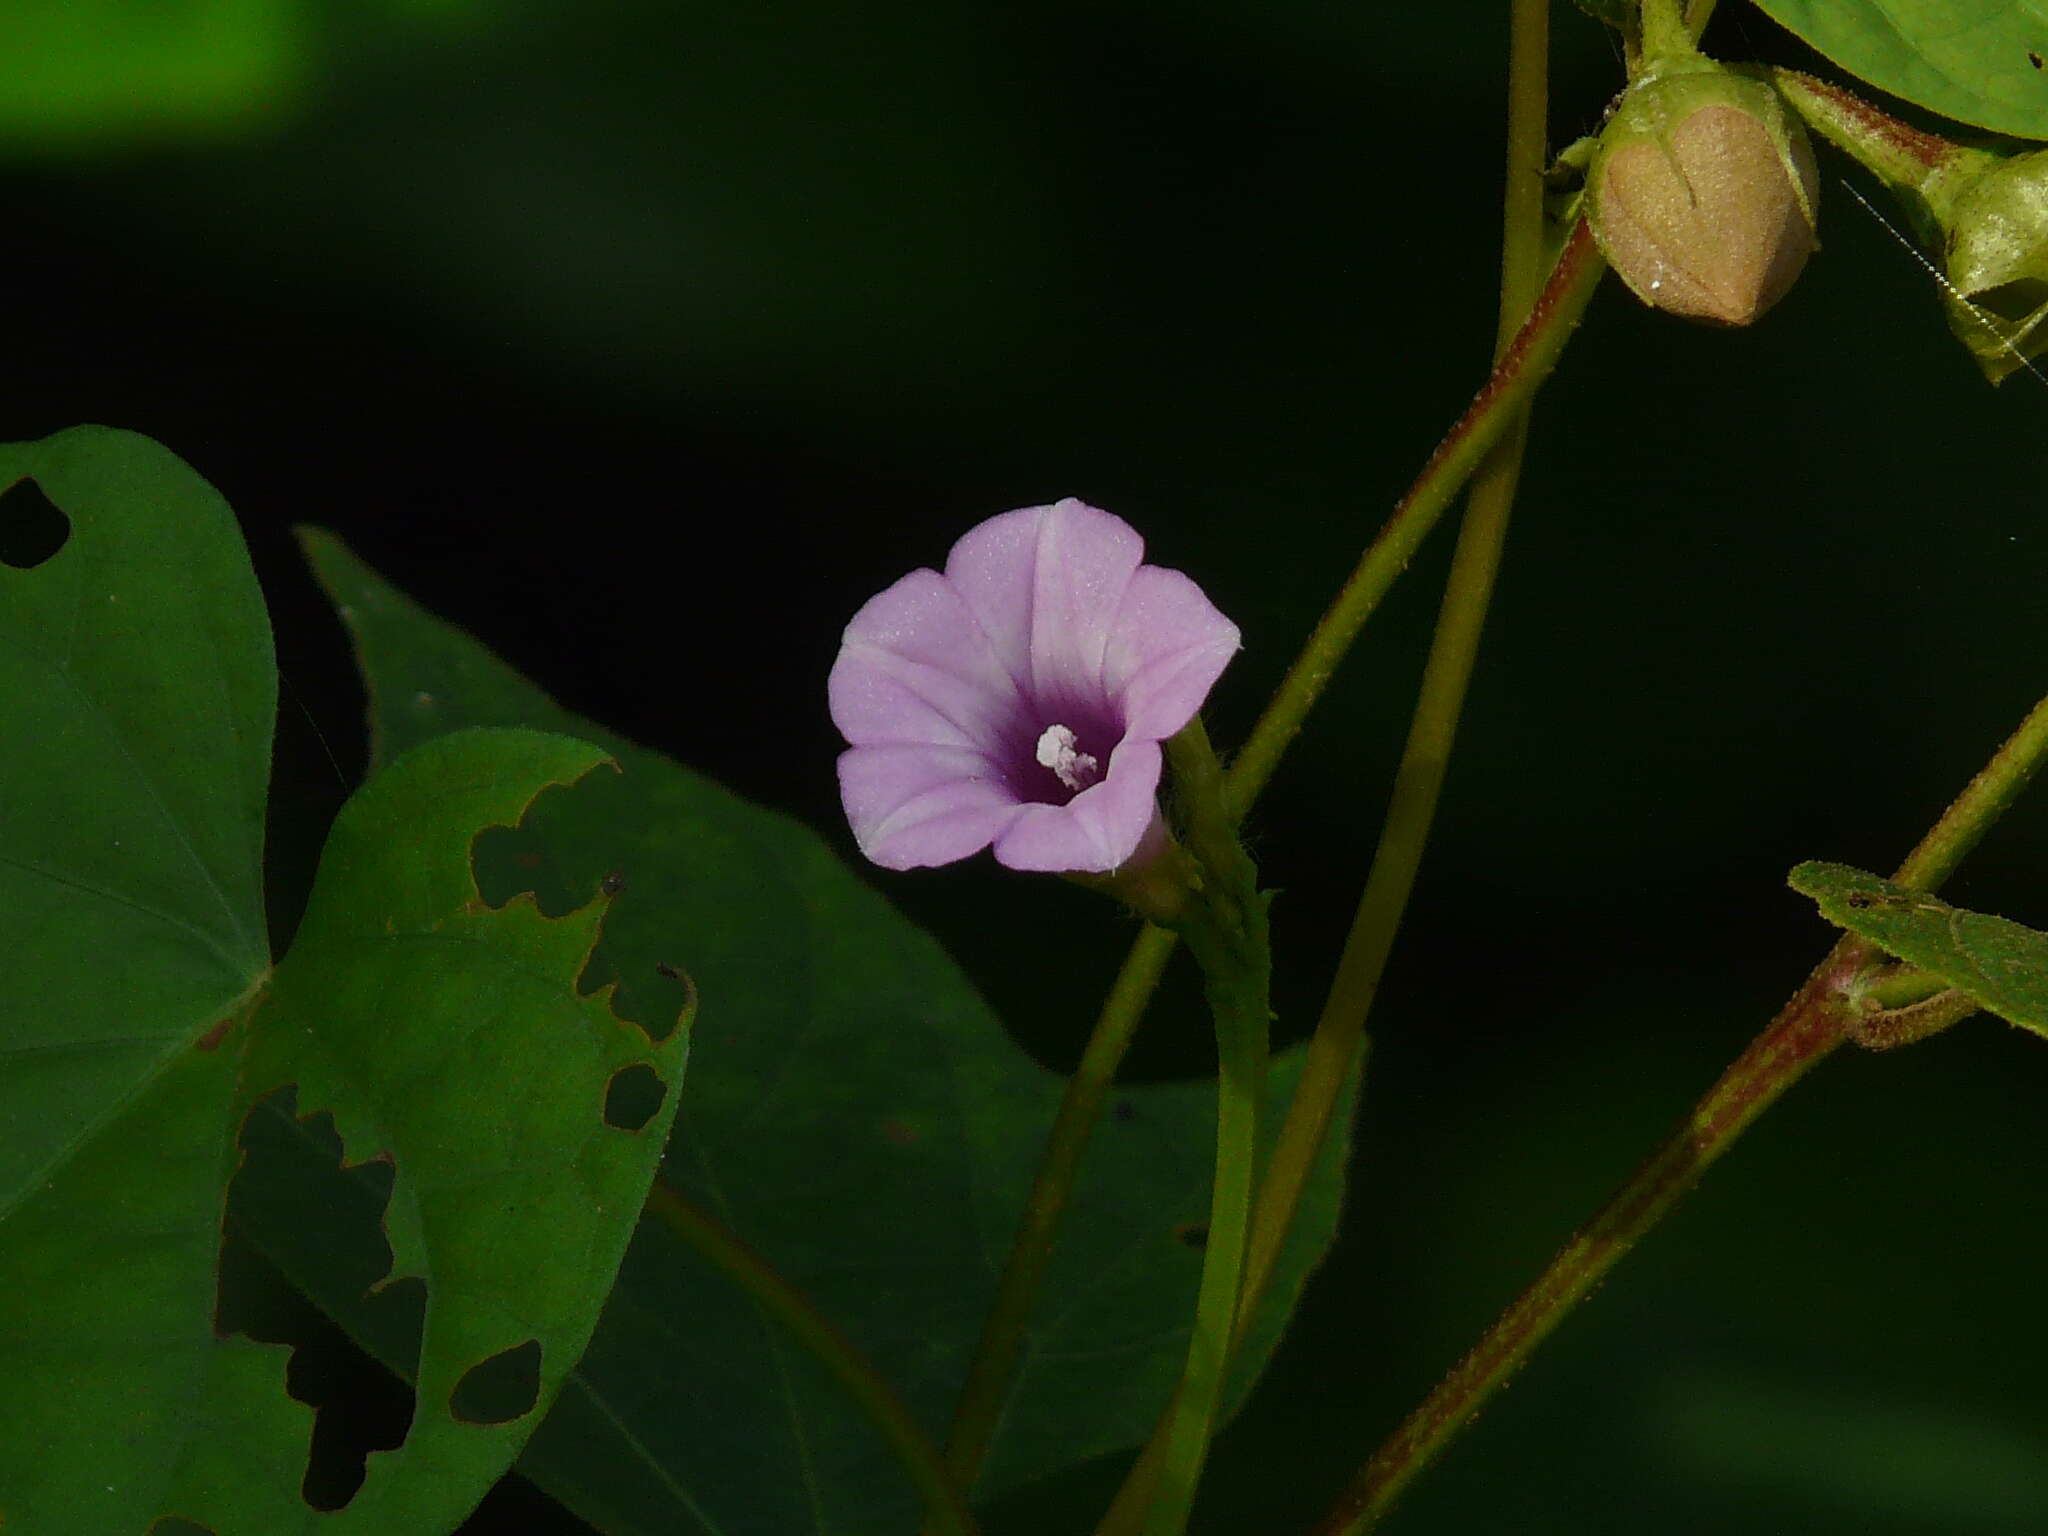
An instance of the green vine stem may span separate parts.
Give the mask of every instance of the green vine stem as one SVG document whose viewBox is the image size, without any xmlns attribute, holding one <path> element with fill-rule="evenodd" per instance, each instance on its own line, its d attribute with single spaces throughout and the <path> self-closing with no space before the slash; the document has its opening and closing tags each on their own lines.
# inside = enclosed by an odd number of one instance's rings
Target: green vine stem
<svg viewBox="0 0 2048 1536">
<path fill-rule="evenodd" d="M 1892 877 L 1897 883 L 1929 891 L 1937 889 L 2023 792 L 2048 755 L 2048 697 L 2037 703 L 2016 731 L 1956 799 Z"/>
<path fill-rule="evenodd" d="M 972 1490 L 999 1421 L 1027 1325 L 1054 1245 L 1054 1238 L 1087 1145 L 1118 1068 L 1175 946 L 1175 934 L 1147 923 L 1133 945 L 1103 1003 L 1079 1063 L 1068 1081 L 968 1375 L 947 1440 L 945 1462 L 957 1486 Z"/>
<path fill-rule="evenodd" d="M 944 1536 L 978 1536 L 978 1527 L 961 1491 L 932 1443 L 882 1376 L 814 1305 L 753 1249 L 688 1198 L 657 1178 L 650 1190 L 646 1210 L 735 1283 L 767 1317 L 784 1328 L 816 1358 L 869 1417 L 927 1503 L 927 1529 Z"/>
<path fill-rule="evenodd" d="M 1773 1101 L 1850 1034 L 1853 1000 L 1879 956 L 1865 941 L 1846 935 L 1766 1029 L 1712 1087 L 1700 1103 L 1427 1398 L 1368 1459 L 1315 1530 L 1315 1536 L 1354 1536 L 1369 1529 L 1562 1320 Z M 1893 879 L 1921 890 L 1936 888 L 2015 800 L 2048 756 L 2048 698 L 2043 698 L 1900 866 Z"/>
<path fill-rule="evenodd" d="M 1479 393 L 1435 450 L 1316 628 L 1242 752 L 1225 772 L 1225 804 L 1233 819 L 1240 819 L 1259 794 L 1351 643 L 1452 499 L 1556 364 L 1606 268 L 1582 220 L 1570 232 L 1533 309 Z M 1057 1115 L 1027 1206 L 1025 1224 L 1004 1271 L 948 1441 L 948 1463 L 964 1485 L 976 1474 L 986 1452 L 1075 1171 L 1111 1083 L 1177 942 L 1170 932 L 1148 925 L 1133 944 L 1107 997 Z"/>
<path fill-rule="evenodd" d="M 1205 988 L 1216 1023 L 1219 1056 L 1218 1125 L 1214 1181 L 1195 1316 L 1183 1372 L 1175 1397 L 1144 1528 L 1146 1536 L 1181 1536 L 1187 1522 L 1218 1417 L 1239 1311 L 1256 1173 L 1259 1119 L 1268 1061 L 1270 971 L 1262 906 L 1253 919 L 1253 934 L 1207 931 L 1198 923 L 1184 935 L 1204 971 Z"/>
<path fill-rule="evenodd" d="M 1363 1044 L 1365 1023 L 1419 871 L 1447 770 L 1507 535 L 1527 437 L 1527 402 L 1515 409 L 1507 433 L 1485 457 L 1473 481 L 1408 734 L 1367 878 L 1258 1202 L 1248 1292 L 1255 1306 L 1273 1271 L 1343 1088 Z M 1548 0 L 1514 0 L 1511 16 L 1508 125 L 1497 356 L 1504 358 L 1538 300 L 1544 231 L 1542 178 L 1546 163 Z"/>
<path fill-rule="evenodd" d="M 1688 24 L 1682 0 L 1641 0 L 1639 19 L 1641 51 L 1646 60 L 1691 53 L 1697 32 Z"/>
<path fill-rule="evenodd" d="M 1848 1027 L 1850 1038 L 1865 1048 L 1876 1050 L 1892 1049 L 1928 1038 L 1979 1012 L 1981 1004 L 1961 991 L 1950 989 L 1912 1004 L 1851 1016 Z"/>
<path fill-rule="evenodd" d="M 1238 1322 L 1259 1149 L 1259 1128 L 1269 1055 L 1271 962 L 1265 898 L 1258 889 L 1256 868 L 1240 843 L 1224 809 L 1221 769 L 1199 718 L 1165 744 L 1189 844 L 1201 864 L 1202 888 L 1179 931 L 1199 967 L 1216 1030 L 1219 1064 L 1217 1141 L 1211 1203 L 1195 1312 L 1183 1372 L 1169 1412 L 1152 1498 L 1146 1502 L 1145 1536 L 1182 1536 L 1216 1425 Z"/>
<path fill-rule="evenodd" d="M 1527 400 L 1510 411 L 1505 433 L 1484 456 L 1473 483 L 1408 738 L 1364 892 L 1257 1199 L 1244 1290 L 1232 1348 L 1240 1341 L 1270 1281 L 1341 1094 L 1365 1047 L 1364 1022 L 1419 866 L 1444 777 L 1503 548 L 1526 438 Z M 1502 276 L 1495 361 L 1502 364 L 1524 334 L 1532 311 L 1547 290 L 1543 287 L 1543 174 L 1546 166 L 1548 0 L 1514 0 L 1511 21 Z M 1127 1532 L 1155 1482 L 1166 1420 L 1162 1419 L 1099 1529 L 1100 1536 Z"/>
<path fill-rule="evenodd" d="M 1606 268 L 1587 226 L 1581 219 L 1572 228 L 1535 303 L 1477 395 L 1430 456 L 1316 626 L 1226 774 L 1227 806 L 1239 820 L 1260 794 L 1367 619 L 1415 555 L 1425 537 L 1492 448 L 1509 432 L 1521 411 L 1554 368 Z"/>
<path fill-rule="evenodd" d="M 1923 1003 L 1949 989 L 1949 984 L 1942 978 L 1902 962 L 1872 970 L 1864 979 L 1860 994 L 1852 1000 L 1867 1012 L 1889 1012 Z"/>
</svg>

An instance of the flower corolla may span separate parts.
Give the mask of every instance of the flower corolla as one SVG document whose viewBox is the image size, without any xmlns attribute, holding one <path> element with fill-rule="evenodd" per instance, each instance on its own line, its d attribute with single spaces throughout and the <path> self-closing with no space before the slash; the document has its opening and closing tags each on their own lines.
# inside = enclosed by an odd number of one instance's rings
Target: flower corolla
<svg viewBox="0 0 2048 1536">
<path fill-rule="evenodd" d="M 848 626 L 828 684 L 832 719 L 850 745 L 837 764 L 843 803 L 858 844 L 869 860 L 896 869 L 945 864 L 992 846 L 997 861 L 1018 870 L 1103 873 L 1125 865 L 1156 830 L 1163 741 L 1190 722 L 1239 643 L 1239 632 L 1181 572 L 1143 564 L 1142 538 L 1123 520 L 1075 499 L 996 515 L 969 531 L 952 548 L 944 571 L 915 570 L 865 604 Z"/>
</svg>

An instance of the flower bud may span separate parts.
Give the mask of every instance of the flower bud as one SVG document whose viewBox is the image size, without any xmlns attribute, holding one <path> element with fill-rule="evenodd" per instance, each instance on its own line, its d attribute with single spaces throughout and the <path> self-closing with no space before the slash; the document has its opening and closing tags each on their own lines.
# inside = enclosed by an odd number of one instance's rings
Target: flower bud
<svg viewBox="0 0 2048 1536">
<path fill-rule="evenodd" d="M 1878 177 L 1899 200 L 1910 227 L 1945 280 L 1944 305 L 1951 328 L 1994 384 L 2048 350 L 2048 151 L 2008 152 L 1958 144 L 1894 118 L 1839 87 L 1792 70 L 1772 72 L 1785 100 L 1816 130 Z"/>
<path fill-rule="evenodd" d="M 1994 384 L 2048 350 L 2048 151 L 2035 150 L 2003 160 L 1958 188 L 1951 204 L 1936 215 L 1946 227 L 1945 264 L 1951 291 L 1944 295 L 1950 326 Z"/>
<path fill-rule="evenodd" d="M 1593 233 L 1617 274 L 1644 303 L 1687 318 L 1728 326 L 1749 325 L 1787 292 L 1816 246 L 1817 171 L 1806 134 L 1766 82 L 1693 55 L 1640 78 L 1628 91 L 1601 136 L 1590 170 L 1587 209 Z"/>
</svg>

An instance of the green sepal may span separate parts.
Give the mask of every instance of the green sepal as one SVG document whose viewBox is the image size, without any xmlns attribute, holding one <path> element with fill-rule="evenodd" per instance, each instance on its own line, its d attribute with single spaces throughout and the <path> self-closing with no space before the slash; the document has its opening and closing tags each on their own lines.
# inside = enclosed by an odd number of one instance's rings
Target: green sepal
<svg viewBox="0 0 2048 1536">
<path fill-rule="evenodd" d="M 1727 67 L 1694 52 L 1661 54 L 1634 79 L 1599 137 L 1588 172 L 1585 211 L 1595 237 L 1618 276 L 1646 305 L 1691 319 L 1727 326 L 1749 325 L 1786 294 L 1816 246 L 1818 175 L 1806 134 L 1769 82 L 1754 70 Z"/>
</svg>

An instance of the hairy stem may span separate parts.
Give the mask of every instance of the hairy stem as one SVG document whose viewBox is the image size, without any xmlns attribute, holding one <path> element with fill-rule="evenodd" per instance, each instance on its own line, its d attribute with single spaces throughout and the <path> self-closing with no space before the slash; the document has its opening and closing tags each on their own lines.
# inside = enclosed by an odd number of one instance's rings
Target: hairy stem
<svg viewBox="0 0 2048 1536">
<path fill-rule="evenodd" d="M 1196 928 L 1187 938 L 1204 970 L 1205 984 L 1216 1024 L 1219 1053 L 1218 1134 L 1211 1208 L 1193 1328 L 1160 1459 L 1159 1472 L 1143 1529 L 1147 1536 L 1180 1536 L 1186 1526 L 1218 1416 L 1240 1306 L 1258 1147 L 1258 1128 L 1268 1057 L 1270 971 L 1261 912 L 1253 936 L 1226 935 L 1220 944 Z"/>
<path fill-rule="evenodd" d="M 1248 1287 L 1254 1303 L 1269 1280 L 1364 1036 L 1364 1026 L 1419 871 L 1447 770 L 1505 543 L 1527 437 L 1528 406 L 1516 409 L 1508 433 L 1489 451 L 1473 481 L 1407 739 L 1367 878 L 1260 1196 Z M 1547 0 L 1516 0 L 1512 12 L 1508 143 L 1503 215 L 1502 281 L 1496 352 L 1504 356 L 1536 300 L 1541 278 L 1548 29 Z"/>
<path fill-rule="evenodd" d="M 1203 974 L 1205 992 L 1215 1024 L 1219 1063 L 1218 1129 L 1211 1206 L 1196 1308 L 1183 1372 L 1167 1414 L 1152 1496 L 1144 1503 L 1146 1536 L 1182 1536 L 1216 1426 L 1241 1304 L 1269 1047 L 1271 962 L 1265 899 L 1258 890 L 1257 872 L 1225 810 L 1221 768 L 1198 717 L 1165 744 L 1189 839 L 1203 871 L 1202 893 L 1181 933 Z"/>
<path fill-rule="evenodd" d="M 1527 395 L 1497 423 L 1505 432 L 1479 460 L 1409 735 L 1363 895 L 1259 1194 L 1233 1349 L 1241 1338 L 1270 1281 L 1343 1090 L 1365 1049 L 1364 1023 L 1419 865 L 1442 784 L 1504 544 L 1526 437 Z M 1543 176 L 1546 160 L 1548 0 L 1513 0 L 1511 29 L 1502 267 L 1495 378 L 1527 336 L 1537 304 L 1555 299 L 1572 253 L 1569 241 L 1547 285 L 1543 279 Z M 1327 634 L 1340 655 L 1370 606 L 1352 619 L 1344 604 L 1363 577 L 1392 583 L 1387 551 L 1400 545 L 1403 514 L 1420 506 L 1431 523 L 1456 489 L 1455 483 L 1437 494 L 1428 465 L 1327 616 L 1288 681 L 1309 680 L 1303 668 Z M 1106 1536 L 1128 1530 L 1156 1477 L 1168 1412 L 1128 1477 L 1100 1530 Z M 1286 684 L 1233 770 L 1233 786 L 1255 792 L 1262 783 L 1256 754 L 1262 739 L 1286 744 L 1274 723 Z M 1440 463 L 1459 436 L 1456 428 L 1430 464 Z M 1581 309 L 1593 286 L 1590 278 L 1575 299 Z M 1598 255 L 1589 255 L 1592 280 L 1600 274 Z"/>
<path fill-rule="evenodd" d="M 1861 941 L 1845 938 L 1766 1030 L 1723 1075 L 1703 1100 L 1481 1339 L 1473 1349 L 1370 1457 L 1314 1531 L 1316 1536 L 1355 1536 L 1371 1527 L 1563 1319 L 1769 1105 L 1844 1038 L 1845 1014 L 1840 994 L 1870 953 Z"/>
<path fill-rule="evenodd" d="M 1554 368 L 1606 268 L 1583 219 L 1570 232 L 1534 305 L 1475 398 L 1430 456 L 1316 626 L 1226 774 L 1228 806 L 1239 819 L 1255 802 L 1364 624 L 1489 451 L 1511 430 L 1520 412 Z"/>
<path fill-rule="evenodd" d="M 2023 721 L 1938 820 L 1892 877 L 1898 883 L 1930 891 L 1939 887 L 2025 789 L 2048 755 L 2048 696 L 2035 704 Z"/>
<path fill-rule="evenodd" d="M 1366 1462 L 1317 1528 L 1315 1536 L 1355 1536 L 1371 1527 L 1552 1330 L 1772 1102 L 1847 1035 L 1851 1027 L 1850 999 L 1860 990 L 1877 956 L 1872 945 L 1845 935 L 1767 1029 L 1723 1075 L 1692 1113 L 1509 1309 L 1464 1359 Z M 2048 698 L 2043 698 L 1892 875 L 1898 883 L 1931 890 L 1944 881 L 2030 782 L 2048 755 Z"/>
</svg>

